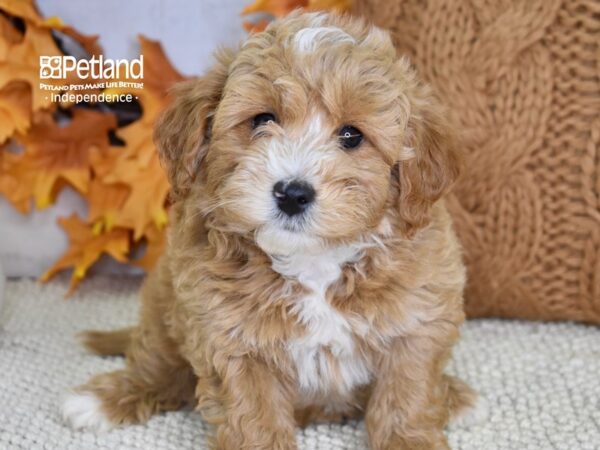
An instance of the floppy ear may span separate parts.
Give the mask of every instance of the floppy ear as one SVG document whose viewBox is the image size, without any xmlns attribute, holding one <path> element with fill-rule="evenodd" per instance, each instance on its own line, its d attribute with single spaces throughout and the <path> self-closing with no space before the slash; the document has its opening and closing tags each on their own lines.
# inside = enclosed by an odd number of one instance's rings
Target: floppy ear
<svg viewBox="0 0 600 450">
<path fill-rule="evenodd" d="M 233 52 L 222 51 L 216 55 L 217 62 L 204 76 L 177 84 L 172 90 L 173 101 L 158 119 L 154 133 L 154 139 L 162 162 L 165 167 L 172 190 L 172 195 L 175 201 L 185 196 L 194 180 L 207 151 L 210 138 L 211 119 L 221 99 L 223 88 L 227 79 L 229 66 L 233 58 Z"/>
<path fill-rule="evenodd" d="M 408 127 L 408 139 L 403 146 L 412 148 L 415 156 L 409 160 L 399 161 L 399 213 L 403 221 L 403 230 L 407 236 L 412 236 L 416 231 L 429 223 L 430 217 L 430 210 L 433 204 L 445 194 L 458 176 L 461 168 L 461 162 L 458 143 L 446 113 L 429 91 L 428 87 L 419 86 L 415 90 L 410 100 L 411 104 L 411 114 Z"/>
</svg>

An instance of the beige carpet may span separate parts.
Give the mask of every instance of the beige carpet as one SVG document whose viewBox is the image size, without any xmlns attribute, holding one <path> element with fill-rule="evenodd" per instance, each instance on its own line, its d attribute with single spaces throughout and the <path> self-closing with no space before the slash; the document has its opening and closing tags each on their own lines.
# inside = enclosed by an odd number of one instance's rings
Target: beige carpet
<svg viewBox="0 0 600 450">
<path fill-rule="evenodd" d="M 31 281 L 7 282 L 4 308 L 0 313 L 0 449 L 144 450 L 161 449 L 206 449 L 205 438 L 211 432 L 195 412 L 175 412 L 154 417 L 147 425 L 118 429 L 102 435 L 72 431 L 62 423 L 59 411 L 61 397 L 68 387 L 82 383 L 92 374 L 121 367 L 121 358 L 101 358 L 89 355 L 75 344 L 74 333 L 85 328 L 111 329 L 135 322 L 137 279 L 97 278 L 86 281 L 73 299 L 63 300 L 67 286 L 65 279 L 44 286 Z M 567 323 L 549 324 L 491 320 L 478 320 L 467 324 L 449 370 L 467 380 L 486 397 L 491 407 L 490 418 L 485 424 L 468 429 L 458 429 L 448 432 L 452 449 L 477 450 L 535 450 L 542 449 L 587 450 L 600 449 L 600 328 Z M 320 426 L 297 432 L 301 449 L 367 449 L 363 424 L 352 423 L 344 426 Z"/>
</svg>

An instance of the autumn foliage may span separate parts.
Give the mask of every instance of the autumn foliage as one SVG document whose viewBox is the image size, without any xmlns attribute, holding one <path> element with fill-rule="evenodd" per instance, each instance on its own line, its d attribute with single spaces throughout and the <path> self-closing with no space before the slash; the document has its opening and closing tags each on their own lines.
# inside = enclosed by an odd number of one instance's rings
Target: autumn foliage
<svg viewBox="0 0 600 450">
<path fill-rule="evenodd" d="M 260 13 L 267 16 L 254 21 L 246 21 L 242 24 L 246 30 L 250 32 L 255 32 L 262 31 L 268 24 L 271 19 L 284 16 L 295 9 L 300 9 L 308 11 L 333 10 L 342 12 L 350 8 L 351 0 L 257 0 L 243 9 L 242 14 L 247 15 Z"/>
<path fill-rule="evenodd" d="M 88 201 L 87 218 L 75 216 L 60 219 L 59 223 L 69 237 L 70 245 L 67 251 L 41 278 L 47 280 L 63 269 L 72 268 L 71 292 L 83 278 L 91 267 L 104 253 L 118 261 L 151 269 L 162 250 L 167 216 L 169 187 L 152 140 L 152 130 L 157 116 L 169 101 L 168 88 L 185 78 L 173 68 L 158 42 L 139 36 L 140 54 L 144 55 L 144 87 L 140 89 L 108 88 L 105 93 L 132 93 L 140 107 L 136 119 L 123 121 L 118 112 L 118 105 L 59 104 L 53 103 L 48 92 L 39 89 L 39 56 L 59 56 L 67 54 L 61 43 L 64 39 L 72 39 L 90 56 L 103 53 L 96 37 L 83 35 L 55 17 L 41 18 L 33 0 L 0 0 L 0 193 L 19 211 L 27 215 L 33 207 L 41 209 L 52 205 L 63 188 L 70 186 Z M 282 16 L 298 7 L 310 10 L 347 8 L 349 0 L 258 0 L 243 10 L 241 14 L 254 16 L 256 21 L 243 23 L 246 29 L 254 32 L 263 29 L 273 18 Z M 82 80 L 70 77 L 63 80 L 51 80 L 58 90 Z"/>
</svg>

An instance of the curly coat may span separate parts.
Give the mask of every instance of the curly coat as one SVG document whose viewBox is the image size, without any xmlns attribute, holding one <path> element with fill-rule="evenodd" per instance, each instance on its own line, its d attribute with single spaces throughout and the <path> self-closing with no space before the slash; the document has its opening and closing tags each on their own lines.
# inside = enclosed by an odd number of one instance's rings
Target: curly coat
<svg viewBox="0 0 600 450">
<path fill-rule="evenodd" d="M 397 57 L 387 33 L 356 20 L 332 15 L 294 14 L 253 35 L 238 51 L 220 51 L 215 66 L 202 78 L 183 83 L 174 90 L 174 101 L 156 126 L 156 141 L 172 186 L 173 200 L 167 250 L 143 287 L 140 320 L 135 328 L 113 332 L 88 332 L 83 339 L 88 348 L 100 354 L 125 353 L 128 365 L 122 370 L 93 377 L 66 402 L 65 415 L 76 427 L 144 422 L 156 412 L 176 409 L 191 401 L 208 421 L 216 425 L 214 449 L 295 449 L 295 427 L 313 422 L 365 417 L 371 449 L 448 449 L 443 430 L 449 420 L 475 404 L 476 394 L 461 381 L 443 373 L 463 320 L 463 291 L 465 275 L 460 248 L 442 198 L 460 172 L 458 150 L 444 112 L 425 85 L 420 84 L 406 60 Z M 317 188 L 317 199 L 307 231 L 283 231 L 273 224 L 267 198 L 275 176 L 292 160 L 302 166 Z M 358 150 L 340 150 L 334 131 L 347 122 L 360 129 L 366 137 Z M 251 118 L 267 110 L 278 118 L 257 131 L 251 128 Z M 97 407 L 102 420 L 83 420 L 81 395 Z"/>
</svg>

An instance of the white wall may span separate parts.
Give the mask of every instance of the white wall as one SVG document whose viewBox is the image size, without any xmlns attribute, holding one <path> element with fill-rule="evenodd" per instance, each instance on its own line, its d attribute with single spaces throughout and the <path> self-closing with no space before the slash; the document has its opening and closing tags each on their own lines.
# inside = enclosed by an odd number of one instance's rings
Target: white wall
<svg viewBox="0 0 600 450">
<path fill-rule="evenodd" d="M 139 55 L 136 36 L 141 33 L 162 43 L 167 54 L 177 69 L 188 75 L 199 74 L 210 64 L 212 51 L 219 45 L 234 45 L 245 37 L 239 12 L 250 0 L 38 0 L 38 4 L 44 16 L 58 16 L 84 34 L 97 34 L 108 58 L 129 58 Z M 60 196 L 56 206 L 23 217 L 0 196 L 0 262 L 8 276 L 38 276 L 62 254 L 67 245 L 67 238 L 56 223 L 56 217 L 69 215 L 74 211 L 84 215 L 86 210 L 85 203 L 75 192 L 68 190 Z"/>
<path fill-rule="evenodd" d="M 98 34 L 107 57 L 114 58 L 134 57 L 138 55 L 136 36 L 141 33 L 162 43 L 167 53 L 178 69 L 186 74 L 197 74 L 206 68 L 213 50 L 220 45 L 234 45 L 244 38 L 246 34 L 242 27 L 241 9 L 254 0 L 49 0 L 38 0 L 38 5 L 45 16 L 56 15 L 86 34 Z"/>
</svg>

